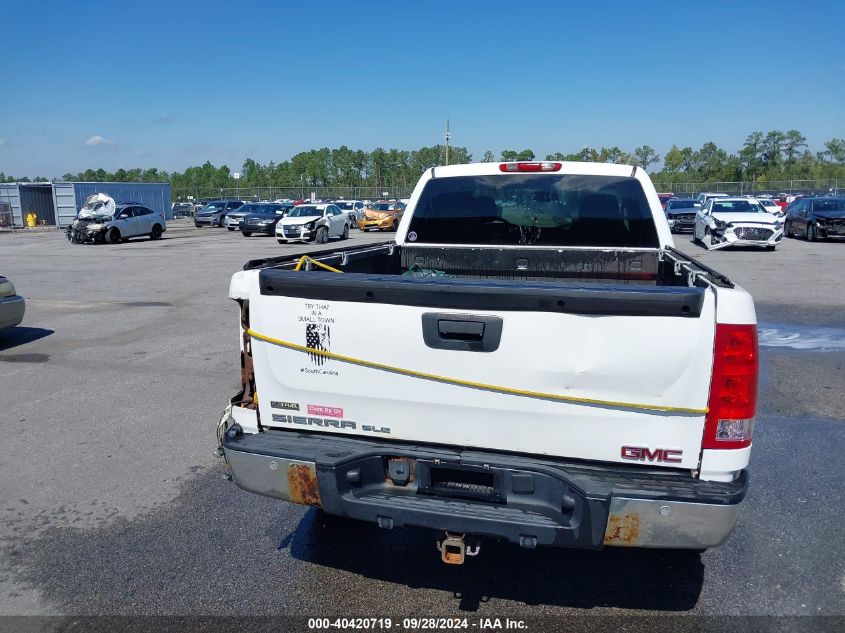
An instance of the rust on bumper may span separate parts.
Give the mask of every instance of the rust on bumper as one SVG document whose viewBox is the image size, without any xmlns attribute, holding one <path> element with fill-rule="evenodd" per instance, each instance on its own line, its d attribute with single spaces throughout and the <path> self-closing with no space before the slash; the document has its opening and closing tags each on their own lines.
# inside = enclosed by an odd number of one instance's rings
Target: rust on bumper
<svg viewBox="0 0 845 633">
<path fill-rule="evenodd" d="M 316 471 L 316 466 L 314 462 L 295 460 L 243 452 L 229 449 L 224 447 L 224 453 L 234 482 L 241 488 L 248 491 L 282 500 L 305 505 L 322 506 Z"/>
<path fill-rule="evenodd" d="M 614 546 L 636 546 L 640 536 L 640 515 L 633 513 L 626 513 L 622 514 L 613 514 L 609 516 L 604 538 L 604 544 Z"/>
<path fill-rule="evenodd" d="M 290 501 L 305 505 L 309 505 L 320 506 L 321 504 L 315 466 L 314 464 L 304 463 L 291 463 L 287 468 L 288 487 L 290 492 Z"/>
<path fill-rule="evenodd" d="M 607 546 L 672 548 L 683 549 L 704 549 L 722 544 L 728 537 L 738 517 L 741 504 L 719 504 L 612 497 L 603 543 Z"/>
</svg>

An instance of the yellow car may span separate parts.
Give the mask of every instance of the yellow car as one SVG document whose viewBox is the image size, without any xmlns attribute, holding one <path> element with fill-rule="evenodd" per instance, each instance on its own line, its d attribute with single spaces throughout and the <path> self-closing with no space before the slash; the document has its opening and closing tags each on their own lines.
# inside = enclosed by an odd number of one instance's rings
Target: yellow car
<svg viewBox="0 0 845 633">
<path fill-rule="evenodd" d="M 357 223 L 360 230 L 367 231 L 372 229 L 383 230 L 396 230 L 404 212 L 405 206 L 403 202 L 378 201 L 364 209 Z"/>
</svg>

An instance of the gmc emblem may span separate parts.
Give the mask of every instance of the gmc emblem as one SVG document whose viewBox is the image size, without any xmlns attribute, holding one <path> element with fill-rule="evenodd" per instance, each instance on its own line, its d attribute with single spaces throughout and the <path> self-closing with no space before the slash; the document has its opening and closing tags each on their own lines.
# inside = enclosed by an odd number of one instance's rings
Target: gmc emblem
<svg viewBox="0 0 845 633">
<path fill-rule="evenodd" d="M 660 448 L 652 450 L 646 447 L 624 446 L 621 449 L 621 455 L 622 459 L 637 461 L 662 462 L 665 463 L 681 463 L 683 451 L 679 450 L 663 449 Z"/>
</svg>

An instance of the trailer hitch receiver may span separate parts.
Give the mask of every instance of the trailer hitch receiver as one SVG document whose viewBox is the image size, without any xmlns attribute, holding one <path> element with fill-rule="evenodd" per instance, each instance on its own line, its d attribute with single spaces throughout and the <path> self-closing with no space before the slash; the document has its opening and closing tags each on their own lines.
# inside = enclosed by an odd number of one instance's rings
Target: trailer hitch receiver
<svg viewBox="0 0 845 633">
<path fill-rule="evenodd" d="M 441 555 L 441 559 L 444 563 L 454 565 L 460 565 L 464 563 L 466 556 L 476 556 L 480 550 L 480 541 L 477 539 L 470 538 L 468 543 L 467 535 L 463 534 L 451 534 L 445 531 L 445 537 L 441 540 L 437 541 L 436 546 Z"/>
</svg>

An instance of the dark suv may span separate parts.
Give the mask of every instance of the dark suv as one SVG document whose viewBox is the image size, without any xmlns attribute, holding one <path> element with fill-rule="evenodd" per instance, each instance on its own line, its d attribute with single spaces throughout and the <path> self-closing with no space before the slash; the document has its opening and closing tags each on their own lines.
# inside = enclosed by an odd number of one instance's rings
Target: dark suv
<svg viewBox="0 0 845 633">
<path fill-rule="evenodd" d="M 206 225 L 219 227 L 223 225 L 223 219 L 228 213 L 241 207 L 245 203 L 241 201 L 228 201 L 223 200 L 219 201 L 213 201 L 209 202 L 197 212 L 195 219 L 195 226 L 200 227 Z"/>
</svg>

